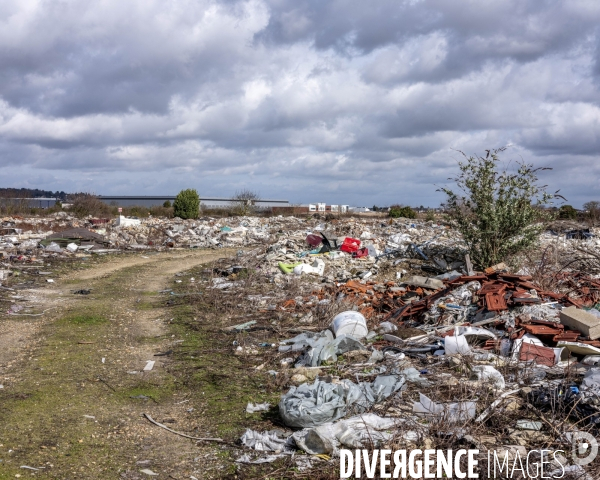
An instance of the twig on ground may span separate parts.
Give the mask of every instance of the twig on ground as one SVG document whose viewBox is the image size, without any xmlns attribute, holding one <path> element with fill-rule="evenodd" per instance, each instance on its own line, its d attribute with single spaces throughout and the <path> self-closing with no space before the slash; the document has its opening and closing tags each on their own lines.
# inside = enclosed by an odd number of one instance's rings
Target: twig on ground
<svg viewBox="0 0 600 480">
<path fill-rule="evenodd" d="M 116 392 L 116 389 L 113 387 L 106 381 L 103 378 L 99 377 L 98 376 L 98 380 L 105 384 L 107 386 L 113 391 Z"/>
<path fill-rule="evenodd" d="M 142 416 L 152 423 L 174 434 L 187 438 L 198 441 L 203 441 L 220 443 L 224 443 L 224 444 L 228 443 L 221 439 L 217 438 L 209 438 L 195 437 L 179 432 L 175 431 L 164 425 L 154 420 L 149 414 L 143 413 Z"/>
</svg>

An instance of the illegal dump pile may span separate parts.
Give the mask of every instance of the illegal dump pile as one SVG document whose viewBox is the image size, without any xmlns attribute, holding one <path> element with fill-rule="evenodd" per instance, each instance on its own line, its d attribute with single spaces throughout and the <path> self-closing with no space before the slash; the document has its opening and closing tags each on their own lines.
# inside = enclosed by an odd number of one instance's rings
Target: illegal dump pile
<svg viewBox="0 0 600 480">
<path fill-rule="evenodd" d="M 550 466 L 560 473 L 560 462 L 580 478 L 597 478 L 597 461 L 585 467 L 574 464 L 570 456 L 572 439 L 581 432 L 596 433 L 600 420 L 600 270 L 588 257 L 597 270 L 584 272 L 573 268 L 581 263 L 581 251 L 595 252 L 598 245 L 594 236 L 580 239 L 550 232 L 542 236 L 542 256 L 515 272 L 503 263 L 479 272 L 472 272 L 459 236 L 444 224 L 350 220 L 321 224 L 316 220 L 277 220 L 282 227 L 262 245 L 239 251 L 235 258 L 178 280 L 180 294 L 169 302 L 196 302 L 200 310 L 213 306 L 226 321 L 231 354 L 241 358 L 251 375 L 266 375 L 272 389 L 280 392 L 278 405 L 248 403 L 247 413 L 266 412 L 277 414 L 276 431 L 246 430 L 240 441 L 245 450 L 236 457 L 239 465 L 287 461 L 303 470 L 327 460 L 333 470 L 340 448 L 413 448 L 497 450 L 513 459 L 537 448 L 566 451 Z M 550 266 L 551 252 L 572 267 Z"/>
<path fill-rule="evenodd" d="M 327 221 L 317 218 L 273 217 L 204 218 L 193 220 L 154 218 L 142 220 L 120 217 L 114 222 L 101 219 L 78 220 L 63 212 L 47 218 L 3 218 L 1 251 L 5 260 L 2 280 L 19 271 L 17 266 L 127 251 L 165 250 L 172 248 L 236 248 L 237 256 L 208 268 L 176 276 L 173 288 L 163 292 L 166 304 L 193 306 L 199 317 L 217 315 L 229 354 L 240 360 L 245 370 L 277 397 L 277 401 L 247 405 L 248 415 L 264 415 L 276 430 L 249 429 L 242 435 L 236 457 L 238 465 L 278 462 L 304 470 L 319 466 L 332 475 L 340 448 L 473 448 L 511 452 L 511 458 L 537 448 L 571 451 L 571 440 L 581 432 L 596 433 L 600 419 L 600 258 L 595 231 L 575 225 L 557 225 L 542 235 L 540 250 L 530 258 L 513 259 L 512 268 L 500 263 L 480 272 L 472 271 L 461 236 L 447 225 L 434 222 L 349 218 Z M 599 478 L 597 461 L 584 467 L 571 464 L 571 473 Z M 574 463 L 568 454 L 561 463 Z"/>
<path fill-rule="evenodd" d="M 164 250 L 170 248 L 218 248 L 251 244 L 267 239 L 272 228 L 267 219 L 251 218 L 234 218 L 226 225 L 217 219 L 207 217 L 196 220 L 190 220 L 158 218 L 138 219 L 119 216 L 116 220 L 90 218 L 78 219 L 62 211 L 50 217 L 3 217 L 0 229 L 0 252 L 5 256 L 19 255 L 26 257 L 45 255 L 57 256 L 62 255 L 67 257 L 77 252 L 106 253 L 125 251 Z"/>
</svg>

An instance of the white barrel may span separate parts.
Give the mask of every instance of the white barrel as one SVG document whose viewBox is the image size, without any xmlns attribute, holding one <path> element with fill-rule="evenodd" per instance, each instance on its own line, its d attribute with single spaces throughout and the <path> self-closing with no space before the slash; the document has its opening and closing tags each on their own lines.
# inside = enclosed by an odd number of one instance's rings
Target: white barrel
<svg viewBox="0 0 600 480">
<path fill-rule="evenodd" d="M 361 339 L 366 337 L 368 333 L 367 323 L 365 317 L 357 311 L 345 311 L 335 316 L 332 322 L 331 327 L 336 337 L 343 335 L 351 336 L 357 339 Z"/>
</svg>

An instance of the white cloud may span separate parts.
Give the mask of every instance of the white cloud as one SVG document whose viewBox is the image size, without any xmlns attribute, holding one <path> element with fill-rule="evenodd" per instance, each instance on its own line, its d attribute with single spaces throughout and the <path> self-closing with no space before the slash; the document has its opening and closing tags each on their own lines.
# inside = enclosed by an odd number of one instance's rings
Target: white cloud
<svg viewBox="0 0 600 480">
<path fill-rule="evenodd" d="M 597 190 L 589 175 L 598 169 L 600 102 L 598 59 L 600 3 L 578 0 L 570 2 L 500 0 L 493 2 L 466 2 L 461 8 L 442 0 L 405 1 L 385 0 L 377 7 L 359 0 L 323 2 L 280 0 L 160 0 L 47 2 L 35 0 L 7 0 L 0 5 L 0 166 L 6 185 L 78 190 L 92 189 L 98 193 L 173 193 L 192 184 L 209 195 L 229 195 L 242 186 L 260 191 L 263 196 L 288 197 L 294 202 L 313 201 L 318 194 L 324 201 L 367 204 L 400 202 L 436 205 L 441 199 L 434 189 L 456 170 L 457 149 L 472 153 L 513 142 L 511 153 L 539 165 L 550 164 L 555 169 L 546 177 L 576 203 L 594 197 Z"/>
</svg>

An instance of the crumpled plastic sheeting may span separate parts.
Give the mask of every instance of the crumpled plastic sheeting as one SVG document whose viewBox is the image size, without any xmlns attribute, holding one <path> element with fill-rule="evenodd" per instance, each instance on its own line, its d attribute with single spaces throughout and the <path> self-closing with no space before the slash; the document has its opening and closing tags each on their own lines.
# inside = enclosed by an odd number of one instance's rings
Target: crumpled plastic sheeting
<svg viewBox="0 0 600 480">
<path fill-rule="evenodd" d="M 384 353 L 379 350 L 375 349 L 374 349 L 370 357 L 367 361 L 366 363 L 373 364 L 382 361 L 385 357 L 384 358 Z"/>
<path fill-rule="evenodd" d="M 332 332 L 328 329 L 318 333 L 303 333 L 280 343 L 287 344 L 292 344 L 290 350 L 286 347 L 280 347 L 280 352 L 285 351 L 300 351 L 308 347 L 311 347 L 305 354 L 300 357 L 295 365 L 296 367 L 305 366 L 315 367 L 320 366 L 322 362 L 327 361 L 333 362 L 337 361 L 337 356 L 349 351 L 358 350 L 365 350 L 366 348 L 362 343 L 350 336 L 342 335 L 334 339 Z"/>
<path fill-rule="evenodd" d="M 591 391 L 600 397 L 600 368 L 590 368 L 585 374 L 580 387 L 582 391 Z"/>
<path fill-rule="evenodd" d="M 358 385 L 362 391 L 370 404 L 364 408 L 370 407 L 373 404 L 379 403 L 389 397 L 403 386 L 405 382 L 405 377 L 398 377 L 394 375 L 378 375 L 371 384 L 362 382 Z"/>
<path fill-rule="evenodd" d="M 506 386 L 504 378 L 501 373 L 492 366 L 488 365 L 476 365 L 472 367 L 472 371 L 479 381 L 490 382 L 496 388 L 501 390 L 505 389 Z"/>
<path fill-rule="evenodd" d="M 293 427 L 313 427 L 337 420 L 348 414 L 349 408 L 353 407 L 361 413 L 374 404 L 387 398 L 400 389 L 405 382 L 404 377 L 392 375 L 383 376 L 379 375 L 373 383 L 362 382 L 358 385 L 348 380 L 343 380 L 340 384 L 326 383 L 318 379 L 312 384 L 305 383 L 297 387 L 291 387 L 287 394 L 283 395 L 279 404 L 280 413 L 286 425 Z"/>
<path fill-rule="evenodd" d="M 415 383 L 421 386 L 426 387 L 431 386 L 431 382 L 425 378 L 421 377 L 420 372 L 413 367 L 409 367 L 409 368 L 402 370 L 401 373 L 405 378 L 407 382 L 411 383 Z"/>
<path fill-rule="evenodd" d="M 315 426 L 339 419 L 346 415 L 347 409 L 346 401 L 348 392 L 344 385 L 327 383 L 316 379 L 313 384 L 303 384 L 298 387 L 291 387 L 287 394 L 283 395 L 279 404 L 280 413 L 286 425 L 297 427 L 306 427 Z"/>
<path fill-rule="evenodd" d="M 340 445 L 349 448 L 361 448 L 372 444 L 376 447 L 391 439 L 393 435 L 390 431 L 399 423 L 399 419 L 381 417 L 375 414 L 369 413 L 352 417 L 336 422 L 330 422 L 314 428 L 307 428 L 293 434 L 292 437 L 299 448 L 310 454 L 330 454 L 337 455 Z"/>
<path fill-rule="evenodd" d="M 278 436 L 278 432 L 274 431 L 263 433 L 249 429 L 247 429 L 240 439 L 242 444 L 257 451 L 276 452 L 281 452 L 292 451 L 293 449 L 290 438 L 281 438 Z"/>
<path fill-rule="evenodd" d="M 474 418 L 476 414 L 476 407 L 477 403 L 473 401 L 440 404 L 433 401 L 423 394 L 420 394 L 420 402 L 413 403 L 413 413 L 422 414 L 442 420 L 445 420 L 451 423 L 464 422 Z"/>
</svg>

